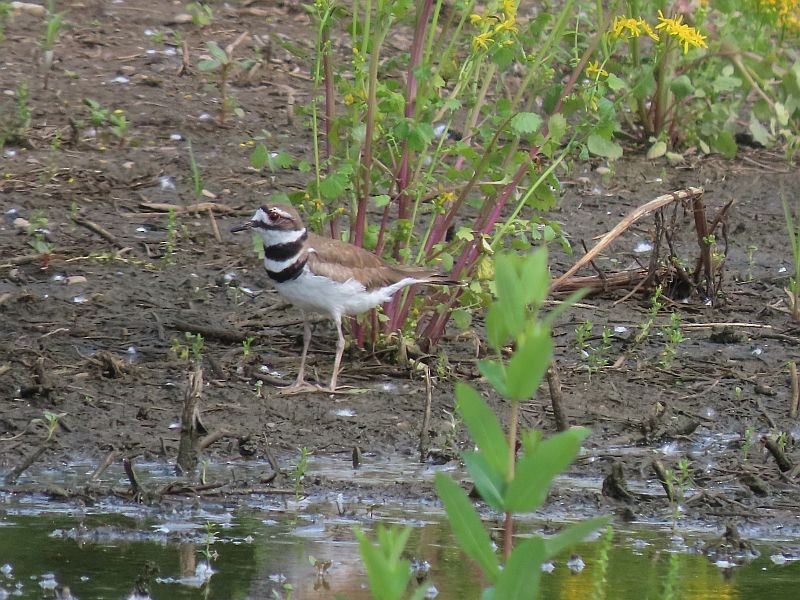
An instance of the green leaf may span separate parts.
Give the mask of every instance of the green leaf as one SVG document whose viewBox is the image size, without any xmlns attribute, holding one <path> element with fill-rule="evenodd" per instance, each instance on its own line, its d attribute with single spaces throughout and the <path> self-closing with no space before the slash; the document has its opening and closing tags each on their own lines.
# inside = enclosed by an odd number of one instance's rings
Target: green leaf
<svg viewBox="0 0 800 600">
<path fill-rule="evenodd" d="M 508 333 L 515 338 L 525 325 L 525 304 L 524 293 L 520 285 L 518 273 L 515 262 L 521 259 L 516 254 L 510 253 L 502 253 L 495 258 L 495 279 L 497 294 L 497 302 L 502 308 L 502 312 Z"/>
<path fill-rule="evenodd" d="M 348 177 L 341 173 L 336 172 L 326 176 L 320 183 L 319 191 L 322 197 L 326 200 L 334 200 L 340 197 L 346 189 L 349 179 Z"/>
<path fill-rule="evenodd" d="M 621 158 L 623 154 L 623 150 L 621 146 L 615 142 L 597 134 L 591 134 L 586 142 L 589 150 L 592 154 L 613 160 Z"/>
<path fill-rule="evenodd" d="M 530 112 L 519 112 L 511 119 L 510 124 L 511 130 L 520 135 L 525 135 L 535 133 L 541 127 L 543 120 L 538 114 Z"/>
<path fill-rule="evenodd" d="M 551 116 L 548 120 L 548 135 L 551 140 L 557 143 L 562 139 L 566 132 L 567 128 L 566 120 L 562 114 L 558 113 Z"/>
<path fill-rule="evenodd" d="M 539 537 L 532 537 L 519 544 L 513 551 L 507 562 L 495 587 L 495 597 L 504 600 L 526 600 L 539 597 L 539 589 L 541 574 L 541 565 L 547 558 L 546 554 L 545 541 Z"/>
<path fill-rule="evenodd" d="M 518 340 L 517 348 L 509 362 L 506 371 L 507 395 L 511 400 L 521 401 L 529 399 L 535 392 L 542 380 L 550 364 L 553 349 L 553 345 L 549 327 L 542 323 L 533 321 L 528 328 L 523 339 Z"/>
<path fill-rule="evenodd" d="M 251 153 L 250 158 L 250 163 L 253 168 L 260 170 L 267 164 L 269 156 L 266 148 L 264 144 L 258 144 Z"/>
<path fill-rule="evenodd" d="M 472 321 L 472 314 L 468 310 L 462 309 L 456 309 L 451 312 L 451 318 L 458 329 L 464 330 L 468 329 L 471 325 Z"/>
<path fill-rule="evenodd" d="M 455 395 L 458 403 L 456 407 L 480 452 L 485 456 L 490 466 L 502 474 L 504 479 L 508 472 L 509 449 L 501 426 L 496 416 L 474 388 L 466 384 L 460 382 L 456 384 Z"/>
<path fill-rule="evenodd" d="M 662 157 L 666 154 L 667 150 L 667 143 L 661 140 L 657 140 L 648 150 L 646 156 L 648 160 L 653 160 Z"/>
<path fill-rule="evenodd" d="M 714 141 L 712 145 L 714 149 L 721 153 L 725 157 L 730 159 L 735 158 L 738 148 L 733 135 L 727 131 L 722 131 Z"/>
<path fill-rule="evenodd" d="M 610 73 L 607 78 L 606 81 L 607 84 L 612 91 L 617 92 L 625 88 L 626 85 L 624 80 L 612 73 Z"/>
<path fill-rule="evenodd" d="M 549 285 L 550 279 L 548 267 L 548 255 L 546 247 L 542 247 L 523 257 L 519 277 L 520 283 L 523 288 L 525 303 L 533 305 L 537 310 L 547 297 L 549 292 Z"/>
<path fill-rule="evenodd" d="M 504 507 L 504 493 L 506 486 L 503 473 L 495 470 L 489 465 L 485 455 L 478 452 L 463 452 L 462 457 L 466 467 L 482 499 L 492 508 L 503 513 Z"/>
<path fill-rule="evenodd" d="M 482 360 L 478 362 L 478 368 L 481 373 L 498 393 L 502 396 L 507 396 L 507 388 L 506 375 L 504 366 L 501 362 L 492 360 Z"/>
<path fill-rule="evenodd" d="M 756 117 L 752 112 L 750 115 L 749 130 L 754 140 L 763 146 L 768 147 L 772 145 L 772 139 L 769 132 Z"/>
<path fill-rule="evenodd" d="M 385 207 L 391 200 L 391 196 L 385 195 L 378 195 L 371 197 L 376 207 L 379 208 Z"/>
<path fill-rule="evenodd" d="M 516 512 L 532 512 L 541 506 L 544 502 L 553 479 L 564 470 L 574 459 L 580 448 L 581 441 L 590 434 L 587 428 L 574 427 L 539 443 L 533 452 L 526 452 L 518 462 L 514 479 L 508 486 L 505 497 L 507 511 Z"/>
<path fill-rule="evenodd" d="M 568 526 L 557 534 L 545 540 L 545 560 L 558 555 L 568 548 L 582 541 L 587 536 L 593 532 L 609 523 L 610 518 L 606 516 L 602 516 L 579 522 Z"/>
<path fill-rule="evenodd" d="M 416 151 L 424 151 L 430 143 L 434 137 L 434 129 L 429 123 L 417 122 L 408 119 L 398 122 L 395 132 L 399 140 L 406 141 L 410 149 Z"/>
<path fill-rule="evenodd" d="M 689 77 L 684 74 L 673 79 L 670 83 L 670 89 L 679 101 L 691 95 L 694 91 L 694 87 Z"/>
<path fill-rule="evenodd" d="M 713 82 L 712 85 L 714 92 L 719 93 L 734 91 L 742 86 L 742 80 L 736 77 L 723 74 L 717 77 Z"/>
<path fill-rule="evenodd" d="M 222 64 L 226 64 L 228 61 L 228 57 L 225 51 L 214 41 L 206 42 L 207 49 L 215 60 Z"/>
<path fill-rule="evenodd" d="M 485 326 L 489 343 L 496 351 L 505 345 L 509 337 L 509 332 L 506 323 L 503 309 L 499 303 L 496 302 L 491 304 L 486 314 L 485 321 Z"/>
<path fill-rule="evenodd" d="M 492 542 L 479 517 L 464 491 L 444 473 L 437 473 L 435 479 L 437 491 L 446 511 L 458 544 L 465 554 L 477 562 L 490 583 L 497 581 L 500 571 L 498 559 L 492 547 Z"/>
<path fill-rule="evenodd" d="M 203 59 L 198 62 L 197 67 L 200 71 L 212 71 L 217 69 L 220 67 L 220 63 L 218 61 L 209 59 Z"/>
<path fill-rule="evenodd" d="M 411 531 L 410 527 L 385 529 L 380 523 L 377 529 L 378 544 L 374 545 L 358 527 L 353 530 L 358 540 L 360 554 L 366 570 L 373 598 L 377 600 L 401 600 L 404 596 L 411 574 L 409 561 L 400 559 Z"/>
</svg>

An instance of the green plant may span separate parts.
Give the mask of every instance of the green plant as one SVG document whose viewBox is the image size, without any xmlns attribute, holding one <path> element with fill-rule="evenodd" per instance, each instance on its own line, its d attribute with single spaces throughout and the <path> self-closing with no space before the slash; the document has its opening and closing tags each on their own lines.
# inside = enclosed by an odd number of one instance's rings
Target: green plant
<svg viewBox="0 0 800 600">
<path fill-rule="evenodd" d="M 795 41 L 800 31 L 796 10 L 785 2 L 734 0 L 722 3 L 703 3 L 670 7 L 664 3 L 646 3 L 639 0 L 627 0 L 621 15 L 617 15 L 601 47 L 599 61 L 591 64 L 585 75 L 595 80 L 600 119 L 603 119 L 603 101 L 628 108 L 615 111 L 606 121 L 610 127 L 632 133 L 649 146 L 648 156 L 652 159 L 666 155 L 672 162 L 682 158 L 669 150 L 696 144 L 704 154 L 715 151 L 732 158 L 737 152 L 735 125 L 744 121 L 752 138 L 761 145 L 769 146 L 782 139 L 787 145 L 787 154 L 794 152 L 799 112 L 800 73 L 793 73 L 792 42 L 782 46 L 781 41 Z M 621 152 L 619 145 L 600 149 Z M 791 14 L 794 21 L 780 21 Z M 778 17 L 777 4 L 784 6 Z"/>
<path fill-rule="evenodd" d="M 480 496 L 489 507 L 505 515 L 503 527 L 503 568 L 494 550 L 491 540 L 467 494 L 444 473 L 437 474 L 435 483 L 457 541 L 464 552 L 477 563 L 494 592 L 484 592 L 484 597 L 505 598 L 528 598 L 537 596 L 542 563 L 609 521 L 604 517 L 588 520 L 564 528 L 560 533 L 547 539 L 536 536 L 524 540 L 515 549 L 513 545 L 514 514 L 533 512 L 545 502 L 552 480 L 572 462 L 589 431 L 583 427 L 572 428 L 545 440 L 539 431 L 518 431 L 519 405 L 535 393 L 551 363 L 552 355 L 551 323 L 555 316 L 575 301 L 576 295 L 556 310 L 544 316 L 539 313 L 549 288 L 546 250 L 540 249 L 526 257 L 504 252 L 497 256 L 494 284 L 495 297 L 486 314 L 487 338 L 497 358 L 479 361 L 479 369 L 492 387 L 508 404 L 508 432 L 504 433 L 498 419 L 474 388 L 460 382 L 456 387 L 457 408 L 478 450 L 463 453 L 462 458 Z M 513 349 L 509 358 L 504 358 L 504 348 L 510 345 Z M 519 440 L 521 457 L 517 459 L 517 441 Z"/>
<path fill-rule="evenodd" d="M 47 241 L 47 235 L 48 219 L 42 212 L 37 210 L 32 213 L 27 229 L 27 232 L 31 237 L 27 244 L 38 254 L 47 255 L 51 254 L 53 247 L 51 243 Z"/>
<path fill-rule="evenodd" d="M 741 449 L 742 453 L 743 461 L 746 461 L 752 448 L 752 443 L 755 436 L 756 431 L 754 425 L 748 425 L 745 429 L 743 436 L 742 444 Z"/>
<path fill-rule="evenodd" d="M 754 257 L 755 253 L 758 249 L 758 247 L 754 245 L 748 245 L 746 249 L 748 254 L 748 260 L 747 281 L 753 281 Z"/>
<path fill-rule="evenodd" d="M 242 34 L 223 50 L 216 42 L 212 41 L 205 43 L 211 57 L 202 59 L 198 63 L 198 70 L 206 72 L 217 71 L 217 84 L 220 96 L 218 119 L 220 124 L 224 124 L 227 114 L 234 113 L 241 117 L 245 115 L 242 109 L 237 106 L 235 98 L 228 95 L 228 81 L 234 69 L 249 69 L 254 63 L 253 59 L 234 59 L 233 55 L 236 48 L 246 38 L 246 34 Z"/>
<path fill-rule="evenodd" d="M 309 457 L 312 455 L 308 448 L 302 446 L 299 450 L 298 460 L 293 469 L 291 474 L 291 478 L 293 483 L 294 489 L 295 500 L 299 501 L 302 493 L 303 485 L 303 480 L 307 472 Z"/>
<path fill-rule="evenodd" d="M 109 131 L 114 138 L 116 138 L 120 146 L 124 145 L 127 138 L 129 127 L 129 123 L 124 110 L 120 109 L 112 110 L 104 107 L 96 100 L 89 98 L 84 98 L 83 103 L 87 108 L 89 112 L 89 123 L 96 128 L 98 137 L 102 140 L 107 141 Z"/>
<path fill-rule="evenodd" d="M 685 337 L 682 331 L 680 317 L 677 312 L 673 311 L 670 315 L 670 323 L 660 329 L 666 338 L 666 344 L 661 354 L 660 363 L 664 369 L 669 369 L 677 353 L 677 345 L 684 341 Z"/>
<path fill-rule="evenodd" d="M 580 352 L 584 352 L 588 344 L 587 340 L 591 332 L 593 325 L 590 320 L 586 320 L 575 329 L 575 346 Z"/>
<path fill-rule="evenodd" d="M 14 12 L 13 5 L 9 2 L 4 1 L 0 3 L 0 44 L 5 40 L 5 35 L 6 27 L 13 18 Z"/>
<path fill-rule="evenodd" d="M 45 425 L 47 433 L 46 441 L 50 441 L 53 437 L 59 425 L 60 421 L 67 413 L 57 413 L 50 411 L 44 410 L 42 419 L 35 419 L 35 421 L 42 423 Z"/>
<path fill-rule="evenodd" d="M 646 319 L 641 326 L 639 331 L 633 341 L 637 344 L 644 342 L 648 337 L 655 321 L 655 319 L 659 312 L 664 306 L 663 302 L 661 301 L 662 293 L 662 285 L 657 286 L 651 299 Z"/>
<path fill-rule="evenodd" d="M 209 565 L 218 558 L 218 553 L 212 549 L 212 546 L 219 541 L 217 528 L 215 523 L 211 521 L 206 521 L 204 528 L 203 546 L 199 552 L 205 559 L 207 564 Z"/>
<path fill-rule="evenodd" d="M 186 10 L 191 16 L 193 25 L 202 28 L 209 26 L 213 21 L 213 9 L 208 4 L 201 2 L 191 2 L 186 5 Z"/>
<path fill-rule="evenodd" d="M 673 521 L 673 526 L 676 524 L 680 513 L 680 503 L 684 501 L 686 493 L 693 482 L 689 460 L 684 457 L 679 460 L 676 469 L 667 468 L 665 471 L 665 483 L 667 487 L 668 495 L 672 509 Z"/>
<path fill-rule="evenodd" d="M 165 239 L 161 244 L 163 251 L 161 259 L 161 264 L 165 267 L 174 263 L 174 255 L 176 250 L 178 238 L 178 232 L 179 224 L 175 210 L 171 209 L 169 210 Z"/>
<path fill-rule="evenodd" d="M 45 32 L 42 40 L 40 44 L 40 48 L 42 52 L 44 73 L 44 88 L 47 89 L 50 72 L 52 68 L 54 56 L 54 48 L 63 23 L 65 12 L 55 12 L 55 0 L 48 0 L 47 7 Z"/>
<path fill-rule="evenodd" d="M 368 318 L 353 330 L 360 343 L 365 340 L 367 323 L 378 322 L 371 336 L 401 330 L 410 316 L 421 317 L 418 333 L 428 345 L 438 340 L 452 314 L 465 323 L 465 312 L 488 303 L 493 253 L 512 243 L 527 248 L 533 240 L 557 239 L 567 244 L 557 225 L 538 214 L 555 205 L 560 190 L 556 172 L 585 135 L 584 129 L 569 133 L 566 114 L 581 114 L 566 105 L 580 87 L 580 75 L 601 36 L 572 35 L 569 29 L 576 3 L 567 0 L 553 17 L 549 13 L 529 23 L 517 23 L 517 2 L 490 2 L 479 15 L 471 1 L 460 11 L 445 11 L 441 2 L 426 0 L 417 3 L 376 0 L 365 5 L 356 1 L 348 14 L 333 0 L 318 0 L 309 8 L 317 28 L 313 68 L 316 90 L 305 112 L 311 119 L 314 173 L 305 190 L 287 197 L 302 209 L 312 227 L 329 229 L 332 236 L 341 237 L 395 261 L 435 264 L 461 278 L 477 275 L 474 282 L 452 294 L 416 297 L 414 290 L 397 296 L 384 310 L 385 319 Z M 384 44 L 395 28 L 409 25 L 415 27 L 409 57 L 384 59 Z M 339 65 L 330 41 L 345 14 L 352 53 L 349 63 Z M 513 67 L 523 75 L 518 89 L 507 95 L 502 74 Z M 475 222 L 449 233 L 467 209 L 478 212 Z M 370 224 L 367 213 L 375 207 L 383 214 Z M 586 42 L 575 55 L 569 45 Z M 464 124 L 459 136 L 452 134 L 456 123 Z M 556 82 L 568 62 L 564 83 Z M 602 11 L 594 16 L 602 23 Z"/>
<path fill-rule="evenodd" d="M 199 365 L 202 361 L 202 353 L 204 346 L 204 340 L 201 334 L 197 333 L 185 332 L 184 337 L 186 342 L 185 344 L 173 337 L 170 350 L 176 358 L 182 361 L 187 361 L 191 358 L 195 365 Z"/>
<path fill-rule="evenodd" d="M 784 197 L 783 202 L 786 224 L 788 232 L 793 259 L 792 268 L 792 275 L 790 275 L 788 292 L 789 296 L 789 308 L 792 319 L 796 321 L 800 321 L 800 218 L 796 218 L 800 211 L 796 206 L 793 212 L 787 200 Z"/>
<path fill-rule="evenodd" d="M 31 109 L 29 103 L 29 87 L 25 81 L 18 83 L 15 91 L 16 105 L 13 111 L 13 116 L 4 119 L 5 109 L 0 105 L 0 150 L 4 147 L 6 143 L 24 144 L 28 136 L 31 124 Z"/>
<path fill-rule="evenodd" d="M 250 354 L 251 350 L 251 346 L 255 338 L 253 336 L 249 336 L 244 340 L 242 342 L 242 347 L 243 359 L 246 360 Z"/>
<path fill-rule="evenodd" d="M 408 595 L 407 590 L 411 582 L 412 574 L 409 560 L 401 558 L 411 531 L 411 527 L 400 527 L 386 528 L 379 523 L 376 530 L 376 544 L 371 543 L 365 533 L 358 527 L 354 528 L 354 532 L 359 544 L 359 550 L 367 575 L 372 597 L 376 600 L 400 600 L 408 598 L 415 600 L 421 600 L 425 597 L 428 587 L 424 585 L 419 586 L 412 594 Z"/>
<path fill-rule="evenodd" d="M 193 190 L 193 194 L 196 200 L 198 200 L 202 197 L 204 189 L 204 184 L 201 171 L 195 157 L 191 140 L 187 140 L 187 147 L 189 158 L 190 171 L 192 180 Z"/>
</svg>

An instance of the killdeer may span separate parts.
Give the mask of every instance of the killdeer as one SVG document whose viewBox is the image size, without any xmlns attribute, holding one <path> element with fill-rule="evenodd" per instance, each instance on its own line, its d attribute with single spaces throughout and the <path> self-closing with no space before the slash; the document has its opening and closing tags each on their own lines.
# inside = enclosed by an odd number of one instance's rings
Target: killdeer
<svg viewBox="0 0 800 600">
<path fill-rule="evenodd" d="M 263 241 L 265 270 L 280 295 L 302 310 L 304 325 L 303 348 L 296 382 L 284 389 L 283 394 L 321 389 L 305 382 L 304 377 L 306 359 L 311 337 L 308 313 L 316 313 L 328 316 L 334 321 L 338 337 L 333 370 L 328 391 L 335 392 L 345 341 L 342 331 L 342 316 L 362 313 L 388 301 L 397 291 L 414 284 L 430 284 L 453 285 L 459 284 L 445 275 L 423 268 L 388 264 L 367 250 L 342 241 L 322 237 L 308 231 L 294 207 L 283 205 L 258 208 L 251 220 L 230 230 L 236 232 L 253 229 L 259 233 Z"/>
</svg>

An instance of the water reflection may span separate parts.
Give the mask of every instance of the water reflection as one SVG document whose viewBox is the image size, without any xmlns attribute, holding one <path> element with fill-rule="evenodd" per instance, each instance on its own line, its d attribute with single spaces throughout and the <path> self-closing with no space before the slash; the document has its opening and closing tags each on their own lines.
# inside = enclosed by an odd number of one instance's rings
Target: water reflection
<svg viewBox="0 0 800 600">
<path fill-rule="evenodd" d="M 23 514 L 6 504 L 6 515 L 0 523 L 0 566 L 0 597 L 55 598 L 65 586 L 77 600 L 126 598 L 144 582 L 153 599 L 256 599 L 288 596 L 289 585 L 294 599 L 370 598 L 351 530 L 355 524 L 368 530 L 381 516 L 369 517 L 366 510 L 347 518 L 329 514 L 279 515 L 257 511 L 241 512 L 232 519 L 221 518 L 225 508 L 219 507 L 216 522 L 208 525 L 209 510 L 170 515 L 171 527 L 164 527 L 164 515 L 138 518 L 105 514 Z M 762 549 L 762 557 L 745 566 L 722 571 L 701 554 L 672 552 L 673 543 L 667 532 L 647 530 L 618 532 L 581 545 L 554 562 L 552 573 L 543 574 L 544 598 L 577 600 L 595 598 L 622 599 L 744 599 L 796 597 L 796 582 L 800 580 L 800 562 L 777 566 L 769 559 L 770 549 Z M 448 528 L 437 514 L 405 514 L 416 522 L 406 553 L 420 568 L 439 592 L 438 599 L 478 599 L 483 584 L 475 566 L 455 548 Z M 401 521 L 402 513 L 384 513 L 384 520 Z M 585 567 L 574 571 L 566 565 L 581 560 Z M 528 532 L 540 526 L 528 523 Z"/>
</svg>

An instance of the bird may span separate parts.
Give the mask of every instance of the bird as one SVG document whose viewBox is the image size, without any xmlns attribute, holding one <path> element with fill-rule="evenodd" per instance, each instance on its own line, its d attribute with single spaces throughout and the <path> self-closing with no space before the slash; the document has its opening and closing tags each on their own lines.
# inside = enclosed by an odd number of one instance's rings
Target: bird
<svg viewBox="0 0 800 600">
<path fill-rule="evenodd" d="M 258 208 L 250 220 L 230 230 L 234 233 L 249 230 L 257 232 L 263 241 L 264 265 L 267 274 L 280 296 L 301 310 L 303 315 L 303 346 L 298 374 L 294 383 L 282 389 L 283 394 L 316 391 L 336 392 L 338 375 L 345 346 L 342 324 L 342 317 L 362 313 L 390 300 L 396 292 L 408 286 L 418 284 L 460 285 L 458 281 L 432 269 L 414 266 L 392 265 L 367 250 L 344 241 L 324 237 L 309 231 L 295 208 L 289 205 L 277 204 Z M 332 375 L 327 389 L 307 383 L 304 378 L 307 354 L 312 336 L 308 313 L 314 313 L 329 317 L 334 322 L 338 336 Z"/>
</svg>

